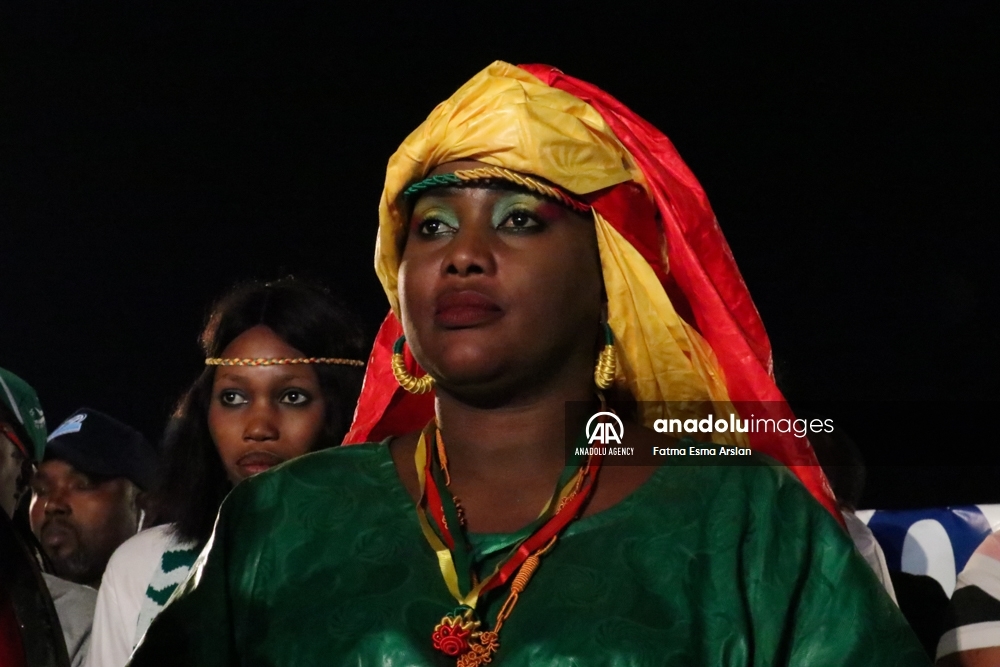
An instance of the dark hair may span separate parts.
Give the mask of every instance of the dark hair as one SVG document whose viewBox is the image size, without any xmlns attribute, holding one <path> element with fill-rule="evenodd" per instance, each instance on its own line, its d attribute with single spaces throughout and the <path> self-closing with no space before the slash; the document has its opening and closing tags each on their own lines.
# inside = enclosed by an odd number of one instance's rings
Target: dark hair
<svg viewBox="0 0 1000 667">
<path fill-rule="evenodd" d="M 284 341 L 308 357 L 332 357 L 364 360 L 367 356 L 362 331 L 356 317 L 321 287 L 289 277 L 270 283 L 252 282 L 240 284 L 222 297 L 213 307 L 200 338 L 201 347 L 206 357 L 218 357 L 231 342 L 245 331 L 259 325 L 267 326 Z M 173 522 L 179 538 L 204 544 L 211 535 L 216 515 L 231 486 L 209 431 L 207 420 L 215 369 L 208 366 L 180 399 L 164 433 L 164 466 L 162 480 L 154 502 L 157 520 Z M 325 403 L 325 429 L 313 449 L 322 449 L 340 444 L 350 424 L 363 380 L 364 369 L 357 366 L 314 364 Z"/>
</svg>

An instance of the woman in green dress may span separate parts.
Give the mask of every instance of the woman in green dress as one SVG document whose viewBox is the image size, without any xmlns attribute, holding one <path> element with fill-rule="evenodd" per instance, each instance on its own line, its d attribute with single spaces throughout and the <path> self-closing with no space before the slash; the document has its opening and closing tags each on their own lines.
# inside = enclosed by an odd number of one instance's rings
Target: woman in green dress
<svg viewBox="0 0 1000 667">
<path fill-rule="evenodd" d="M 350 441 L 367 443 L 309 455 L 239 484 L 224 504 L 210 545 L 135 652 L 131 665 L 507 665 L 904 666 L 928 664 L 919 644 L 828 508 L 832 504 L 807 442 L 777 434 L 717 432 L 706 438 L 759 451 L 739 465 L 632 465 L 582 441 L 584 453 L 566 455 L 582 424 L 566 417 L 568 404 L 605 412 L 604 397 L 631 403 L 620 432 L 614 415 L 599 418 L 627 447 L 643 452 L 688 446 L 649 429 L 656 418 L 691 417 L 706 405 L 723 418 L 746 400 L 775 418 L 792 417 L 770 377 L 770 351 L 766 336 L 702 192 L 665 137 L 603 92 L 550 68 L 494 63 L 434 110 L 391 159 L 381 206 L 376 268 L 393 308 L 374 346 Z"/>
</svg>

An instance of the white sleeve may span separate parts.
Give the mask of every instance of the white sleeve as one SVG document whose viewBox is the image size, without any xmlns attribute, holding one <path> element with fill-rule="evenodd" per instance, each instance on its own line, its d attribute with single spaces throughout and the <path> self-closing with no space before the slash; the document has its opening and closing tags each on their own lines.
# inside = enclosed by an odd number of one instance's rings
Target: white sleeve
<svg viewBox="0 0 1000 667">
<path fill-rule="evenodd" d="M 141 532 L 124 543 L 114 552 L 105 571 L 98 593 L 88 656 L 83 667 L 124 667 L 130 658 L 134 645 L 135 632 L 143 599 L 153 573 L 158 566 L 162 554 L 164 541 L 168 539 L 164 527 L 160 527 Z"/>
</svg>

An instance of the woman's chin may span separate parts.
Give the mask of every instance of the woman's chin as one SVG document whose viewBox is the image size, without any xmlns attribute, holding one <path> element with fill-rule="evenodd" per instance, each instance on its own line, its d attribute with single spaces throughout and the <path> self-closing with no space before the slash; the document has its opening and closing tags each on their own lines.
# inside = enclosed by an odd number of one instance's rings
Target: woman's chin
<svg viewBox="0 0 1000 667">
<path fill-rule="evenodd" d="M 517 390 L 517 381 L 496 364 L 491 364 L 474 367 L 465 367 L 449 370 L 436 375 L 437 390 L 465 403 L 484 407 L 500 405 L 507 402 Z"/>
<path fill-rule="evenodd" d="M 437 380 L 449 386 L 469 386 L 493 381 L 513 365 L 512 360 L 504 356 L 502 349 L 498 350 L 488 346 L 463 344 L 459 343 L 439 347 L 437 355 L 432 353 L 434 360 L 426 368 L 430 369 Z"/>
<path fill-rule="evenodd" d="M 466 390 L 473 390 L 479 387 L 485 387 L 495 384 L 503 375 L 500 369 L 485 364 L 477 367 L 445 368 L 434 374 L 438 385 L 453 391 Z"/>
</svg>

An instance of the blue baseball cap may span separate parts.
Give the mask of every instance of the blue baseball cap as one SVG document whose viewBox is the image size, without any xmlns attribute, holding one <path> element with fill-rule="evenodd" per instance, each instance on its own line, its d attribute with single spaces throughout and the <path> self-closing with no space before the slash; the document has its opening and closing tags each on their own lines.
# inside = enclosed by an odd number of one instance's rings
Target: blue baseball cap
<svg viewBox="0 0 1000 667">
<path fill-rule="evenodd" d="M 130 480 L 143 490 L 149 490 L 155 485 L 158 468 L 158 452 L 139 431 L 105 414 L 91 408 L 81 408 L 54 429 L 48 439 L 45 460 L 60 460 L 70 464 L 77 470 L 85 474 L 111 478 L 122 477 Z"/>
</svg>

